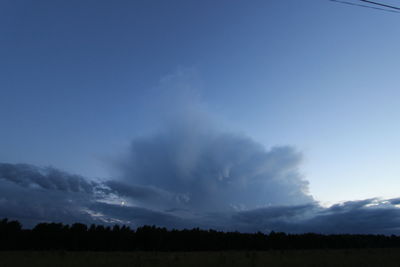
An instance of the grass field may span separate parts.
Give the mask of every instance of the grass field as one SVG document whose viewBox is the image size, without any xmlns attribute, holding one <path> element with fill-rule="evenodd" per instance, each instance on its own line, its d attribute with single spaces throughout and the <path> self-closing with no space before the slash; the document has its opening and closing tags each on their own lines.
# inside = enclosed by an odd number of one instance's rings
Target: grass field
<svg viewBox="0 0 400 267">
<path fill-rule="evenodd" d="M 130 267 L 171 266 L 177 267 L 184 266 L 233 266 L 271 266 L 275 267 L 286 266 L 348 266 L 354 267 L 361 266 L 366 267 L 370 266 L 389 267 L 393 266 L 400 267 L 400 249 L 364 249 L 362 250 L 328 250 L 288 251 L 248 252 L 179 252 L 175 253 L 161 252 L 24 252 L 0 252 L 0 267 L 55 267 L 76 266 L 89 267 L 94 266 L 121 267 L 132 266 Z"/>
</svg>

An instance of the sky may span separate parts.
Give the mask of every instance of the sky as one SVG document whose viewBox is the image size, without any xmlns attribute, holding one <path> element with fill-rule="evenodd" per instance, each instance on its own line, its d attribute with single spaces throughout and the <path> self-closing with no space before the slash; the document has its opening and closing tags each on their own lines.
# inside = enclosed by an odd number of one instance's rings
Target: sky
<svg viewBox="0 0 400 267">
<path fill-rule="evenodd" d="M 0 181 L 0 217 L 14 217 L 30 224 L 45 220 L 78 220 L 88 222 L 155 223 L 172 227 L 200 226 L 249 231 L 279 229 L 287 231 L 337 231 L 337 224 L 343 225 L 342 232 L 400 233 L 399 192 L 400 188 L 399 100 L 400 36 L 400 14 L 348 5 L 326 0 L 238 0 L 205 1 L 186 0 L 112 1 L 94 0 L 50 1 L 2 0 L 0 4 Z M 365 223 L 359 230 L 359 220 Z"/>
</svg>

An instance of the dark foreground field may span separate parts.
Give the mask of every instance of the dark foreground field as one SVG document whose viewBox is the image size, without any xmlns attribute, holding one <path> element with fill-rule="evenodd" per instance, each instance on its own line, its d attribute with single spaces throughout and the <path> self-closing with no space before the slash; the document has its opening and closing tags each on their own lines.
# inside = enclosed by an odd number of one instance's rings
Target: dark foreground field
<svg viewBox="0 0 400 267">
<path fill-rule="evenodd" d="M 359 250 L 306 250 L 255 252 L 145 252 L 25 252 L 0 252 L 0 267 L 14 267 L 27 266 L 31 267 L 76 266 L 89 267 L 93 266 L 122 267 L 129 266 L 133 267 L 162 266 L 202 266 L 275 266 L 350 266 L 354 267 L 359 266 L 382 266 L 389 267 L 393 266 L 400 267 L 400 249 L 363 249 Z"/>
</svg>

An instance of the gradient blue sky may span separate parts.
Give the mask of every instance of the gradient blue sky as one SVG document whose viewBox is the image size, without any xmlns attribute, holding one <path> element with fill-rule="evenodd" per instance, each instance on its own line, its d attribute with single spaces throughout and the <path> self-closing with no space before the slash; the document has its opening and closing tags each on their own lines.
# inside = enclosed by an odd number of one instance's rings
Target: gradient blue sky
<svg viewBox="0 0 400 267">
<path fill-rule="evenodd" d="M 268 148 L 278 145 L 292 145 L 305 156 L 300 170 L 310 183 L 310 193 L 318 200 L 327 203 L 373 197 L 397 197 L 400 187 L 400 127 L 398 121 L 400 117 L 400 52 L 400 14 L 342 5 L 325 0 L 302 0 L 166 1 L 35 1 L 1 0 L 0 8 L 0 162 L 18 163 L 22 162 L 43 166 L 50 166 L 91 177 L 107 177 L 113 174 L 108 163 L 124 151 L 134 137 L 144 135 L 162 127 L 166 110 L 180 110 L 175 107 L 192 98 L 222 127 L 251 137 Z M 174 85 L 163 83 L 172 76 Z"/>
</svg>

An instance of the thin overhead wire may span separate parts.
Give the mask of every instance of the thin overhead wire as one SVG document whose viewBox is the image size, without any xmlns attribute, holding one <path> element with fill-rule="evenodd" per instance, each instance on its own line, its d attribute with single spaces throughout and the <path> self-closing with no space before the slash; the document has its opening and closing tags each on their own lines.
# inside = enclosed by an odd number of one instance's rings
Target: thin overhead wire
<svg viewBox="0 0 400 267">
<path fill-rule="evenodd" d="M 360 1 L 376 5 L 384 7 L 393 9 L 398 10 L 400 10 L 400 8 L 398 7 L 393 6 L 385 4 L 372 1 L 368 0 L 360 0 Z"/>
<path fill-rule="evenodd" d="M 382 8 L 371 6 L 360 4 L 355 3 L 346 1 L 344 0 L 329 0 L 329 1 L 343 4 L 355 6 L 366 8 L 374 9 L 376 10 L 389 12 L 394 13 L 400 13 L 400 11 L 397 11 L 392 9 L 388 9 Z M 361 0 L 359 1 L 363 1 L 365 0 Z"/>
</svg>

